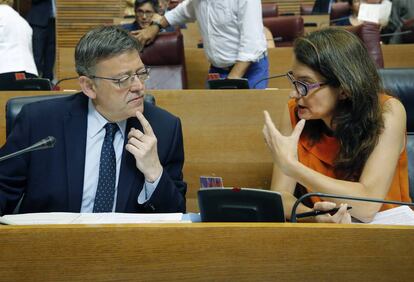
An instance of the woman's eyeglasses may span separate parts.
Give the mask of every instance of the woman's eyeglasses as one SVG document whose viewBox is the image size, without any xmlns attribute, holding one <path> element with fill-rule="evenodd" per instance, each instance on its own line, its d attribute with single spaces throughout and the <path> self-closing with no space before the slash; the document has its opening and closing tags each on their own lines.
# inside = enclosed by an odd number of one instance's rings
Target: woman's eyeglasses
<svg viewBox="0 0 414 282">
<path fill-rule="evenodd" d="M 306 96 L 310 90 L 319 88 L 330 83 L 326 82 L 323 82 L 309 83 L 302 81 L 296 80 L 293 75 L 292 71 L 287 72 L 287 76 L 290 81 L 295 88 L 297 92 L 300 96 Z"/>
<path fill-rule="evenodd" d="M 88 77 L 92 78 L 90 79 L 103 79 L 112 81 L 119 86 L 120 89 L 123 89 L 130 88 L 132 84 L 136 77 L 142 83 L 144 83 L 149 77 L 150 68 L 149 67 L 145 67 L 144 69 L 139 70 L 134 74 L 130 75 L 126 75 L 119 78 L 104 77 L 92 75 Z"/>
</svg>

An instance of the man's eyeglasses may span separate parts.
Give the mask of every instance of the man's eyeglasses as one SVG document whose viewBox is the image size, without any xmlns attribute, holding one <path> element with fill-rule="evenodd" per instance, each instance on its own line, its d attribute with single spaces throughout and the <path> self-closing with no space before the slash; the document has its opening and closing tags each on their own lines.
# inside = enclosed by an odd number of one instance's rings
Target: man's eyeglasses
<svg viewBox="0 0 414 282">
<path fill-rule="evenodd" d="M 295 88 L 297 92 L 300 96 L 306 96 L 310 90 L 322 87 L 323 86 L 329 84 L 328 82 L 322 82 L 312 83 L 312 84 L 302 81 L 296 80 L 293 75 L 292 71 L 289 71 L 286 75 L 292 84 Z"/>
<path fill-rule="evenodd" d="M 139 9 L 137 9 L 136 12 L 137 15 L 141 17 L 151 17 L 153 16 L 155 12 L 153 11 L 146 11 Z"/>
<path fill-rule="evenodd" d="M 149 77 L 150 68 L 149 67 L 145 67 L 144 69 L 139 70 L 134 74 L 130 75 L 126 75 L 119 78 L 104 77 L 92 75 L 89 77 L 92 79 L 103 79 L 112 81 L 116 84 L 117 84 L 120 89 L 123 89 L 130 88 L 135 78 L 139 79 L 141 83 L 144 83 Z"/>
</svg>

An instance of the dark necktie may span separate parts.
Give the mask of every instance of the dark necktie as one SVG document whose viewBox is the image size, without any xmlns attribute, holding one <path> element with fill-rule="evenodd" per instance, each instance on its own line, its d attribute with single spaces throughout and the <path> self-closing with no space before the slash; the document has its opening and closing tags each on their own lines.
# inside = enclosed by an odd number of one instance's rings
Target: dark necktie
<svg viewBox="0 0 414 282">
<path fill-rule="evenodd" d="M 113 205 L 114 201 L 115 187 L 116 175 L 116 160 L 115 151 L 113 145 L 114 136 L 118 129 L 117 123 L 107 123 L 105 126 L 106 133 L 104 139 L 102 147 L 100 159 L 99 174 L 98 185 L 95 199 L 94 204 L 93 212 L 112 212 Z"/>
</svg>

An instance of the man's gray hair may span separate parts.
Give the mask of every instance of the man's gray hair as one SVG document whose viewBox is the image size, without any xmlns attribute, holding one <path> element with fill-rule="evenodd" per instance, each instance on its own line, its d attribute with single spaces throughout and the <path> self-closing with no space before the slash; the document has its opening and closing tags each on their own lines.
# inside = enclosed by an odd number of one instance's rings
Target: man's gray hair
<svg viewBox="0 0 414 282">
<path fill-rule="evenodd" d="M 78 75 L 82 75 L 89 76 L 94 74 L 96 64 L 101 60 L 113 57 L 129 51 L 135 50 L 139 53 L 143 46 L 132 36 L 125 30 L 118 26 L 101 26 L 89 31 L 81 38 L 76 47 L 75 52 L 75 64 Z"/>
</svg>

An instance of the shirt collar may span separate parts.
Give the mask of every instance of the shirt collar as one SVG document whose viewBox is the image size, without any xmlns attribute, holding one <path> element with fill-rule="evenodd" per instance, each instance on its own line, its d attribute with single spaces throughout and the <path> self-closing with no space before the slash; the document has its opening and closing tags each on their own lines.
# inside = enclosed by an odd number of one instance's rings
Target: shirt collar
<svg viewBox="0 0 414 282">
<path fill-rule="evenodd" d="M 94 138 L 104 127 L 109 121 L 98 112 L 93 104 L 92 99 L 89 99 L 88 104 L 88 114 L 87 119 L 88 128 L 87 130 L 89 139 L 90 138 Z M 123 121 L 116 122 L 120 130 L 123 140 L 125 137 L 126 123 L 127 121 L 125 120 L 121 120 Z"/>
</svg>

